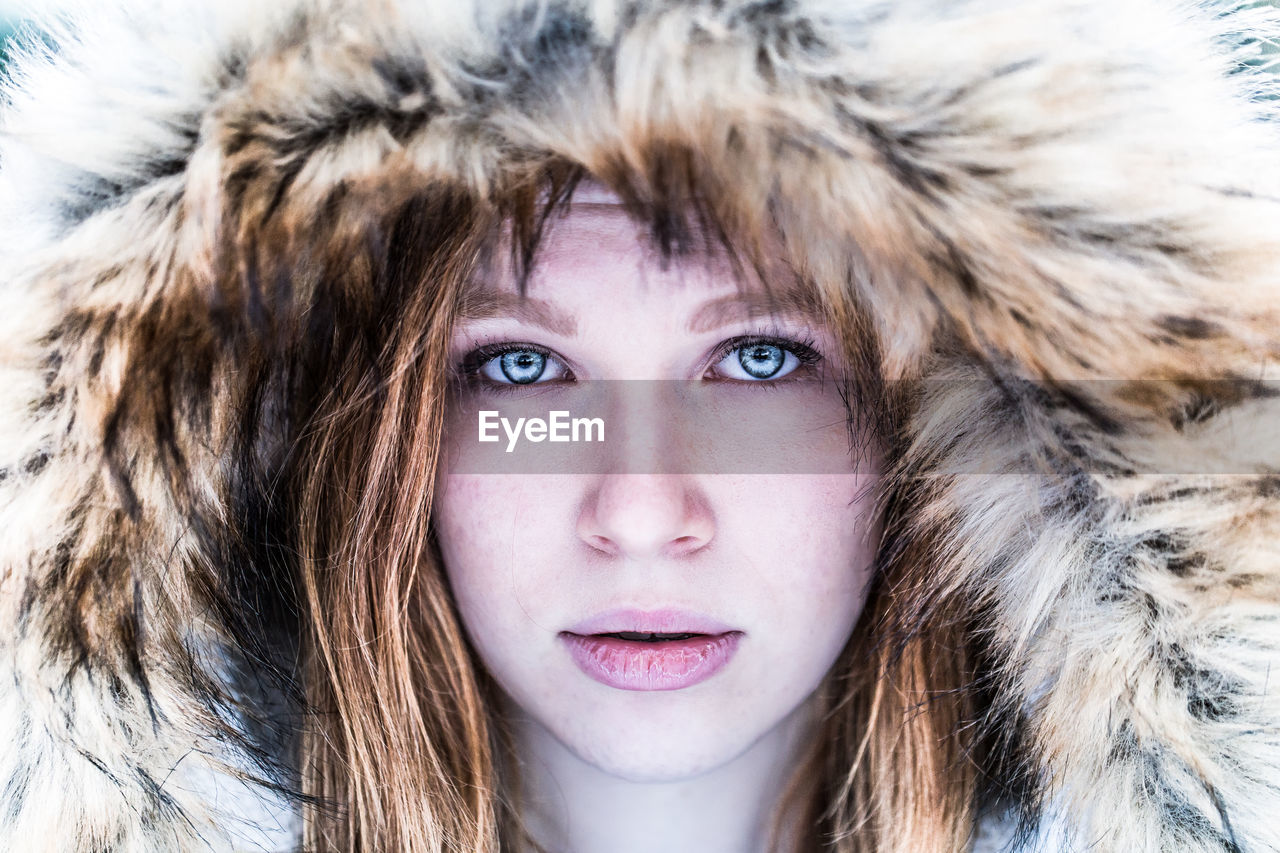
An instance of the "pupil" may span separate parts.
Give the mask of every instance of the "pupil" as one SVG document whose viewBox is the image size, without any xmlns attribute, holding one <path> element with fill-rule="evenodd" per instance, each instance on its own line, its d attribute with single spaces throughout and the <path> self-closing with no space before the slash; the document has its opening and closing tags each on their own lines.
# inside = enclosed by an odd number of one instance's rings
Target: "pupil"
<svg viewBox="0 0 1280 853">
<path fill-rule="evenodd" d="M 765 344 L 757 344 L 742 348 L 739 352 L 739 361 L 744 370 L 755 379 L 766 379 L 776 374 L 782 368 L 785 358 L 785 354 L 781 347 Z"/>
<path fill-rule="evenodd" d="M 546 356 L 534 351 L 514 351 L 503 354 L 500 358 L 500 367 L 505 377 L 513 383 L 518 384 L 527 384 L 536 381 L 544 372 L 546 364 Z"/>
</svg>

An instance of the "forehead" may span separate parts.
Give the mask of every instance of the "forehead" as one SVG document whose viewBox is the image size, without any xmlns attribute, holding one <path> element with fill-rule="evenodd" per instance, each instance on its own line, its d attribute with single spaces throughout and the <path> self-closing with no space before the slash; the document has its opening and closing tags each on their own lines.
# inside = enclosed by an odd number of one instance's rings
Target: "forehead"
<svg viewBox="0 0 1280 853">
<path fill-rule="evenodd" d="M 509 234 L 502 242 L 493 262 L 472 284 L 466 315 L 483 316 L 502 313 L 519 303 L 552 304 L 569 311 L 632 306 L 638 303 L 660 301 L 666 310 L 707 314 L 750 313 L 820 314 L 814 290 L 803 285 L 783 258 L 780 247 L 775 247 L 760 269 L 744 256 L 736 262 L 727 249 L 715 239 L 700 240 L 697 250 L 665 259 L 652 243 L 644 226 L 631 217 L 616 197 L 599 186 L 588 185 L 577 192 L 563 214 L 553 216 L 546 225 L 522 295 L 510 258 Z"/>
</svg>

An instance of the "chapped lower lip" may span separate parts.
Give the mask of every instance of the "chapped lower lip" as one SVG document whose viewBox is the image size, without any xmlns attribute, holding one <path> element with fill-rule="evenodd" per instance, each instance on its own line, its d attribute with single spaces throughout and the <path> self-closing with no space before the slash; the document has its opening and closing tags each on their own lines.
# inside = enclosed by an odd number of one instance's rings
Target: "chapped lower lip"
<svg viewBox="0 0 1280 853">
<path fill-rule="evenodd" d="M 698 635 L 690 638 L 652 643 L 597 635 L 582 635 L 566 632 L 560 634 L 575 662 L 586 675 L 607 686 L 629 691 L 666 691 L 687 688 L 710 678 L 726 666 L 736 650 L 742 632 L 733 631 L 719 634 Z"/>
</svg>

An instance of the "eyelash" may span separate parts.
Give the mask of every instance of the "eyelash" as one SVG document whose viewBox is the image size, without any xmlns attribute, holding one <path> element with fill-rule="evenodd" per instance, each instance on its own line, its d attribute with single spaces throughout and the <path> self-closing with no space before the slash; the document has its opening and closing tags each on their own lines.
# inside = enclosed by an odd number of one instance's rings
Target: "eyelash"
<svg viewBox="0 0 1280 853">
<path fill-rule="evenodd" d="M 708 364 L 708 368 L 719 363 L 735 350 L 750 346 L 761 345 L 775 346 L 795 356 L 802 366 L 810 366 L 822 360 L 822 356 L 816 349 L 814 340 L 807 337 L 803 340 L 798 340 L 775 333 L 740 335 L 723 342 L 718 348 Z M 783 378 L 778 380 L 761 380 L 747 384 L 771 385 L 787 380 Z"/>
<path fill-rule="evenodd" d="M 484 386 L 487 392 L 500 394 L 523 391 L 537 384 L 497 383 L 484 378 L 481 371 L 488 362 L 510 352 L 535 352 L 564 366 L 565 378 L 571 381 L 576 377 L 563 359 L 547 348 L 536 344 L 516 342 L 484 343 L 463 356 L 456 369 L 457 376 L 469 387 Z M 795 356 L 802 366 L 810 366 L 824 359 L 812 338 L 806 335 L 802 341 L 771 330 L 759 333 L 736 336 L 719 344 L 707 364 L 707 371 L 737 349 L 760 344 L 778 347 Z M 786 377 L 776 380 L 760 380 L 755 382 L 727 379 L 718 380 L 769 387 L 787 381 Z"/>
<path fill-rule="evenodd" d="M 548 358 L 555 359 L 563 365 L 564 361 L 547 348 L 535 344 L 516 342 L 483 344 L 462 357 L 458 367 L 458 373 L 467 379 L 478 378 L 482 367 L 491 360 L 511 352 L 536 352 Z M 572 372 L 566 367 L 566 371 L 572 378 Z"/>
</svg>

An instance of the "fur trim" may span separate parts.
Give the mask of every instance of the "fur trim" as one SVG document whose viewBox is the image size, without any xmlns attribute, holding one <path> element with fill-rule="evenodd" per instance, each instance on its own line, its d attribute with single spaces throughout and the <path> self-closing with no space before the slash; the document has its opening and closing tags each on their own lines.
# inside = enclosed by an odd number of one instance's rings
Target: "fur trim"
<svg viewBox="0 0 1280 853">
<path fill-rule="evenodd" d="M 271 695 L 245 695 L 238 671 L 271 663 L 243 619 L 272 556 L 246 549 L 237 527 L 261 514 L 259 477 L 278 462 L 271 405 L 244 424 L 246 383 L 270 362 L 240 362 L 279 300 L 305 305 L 324 281 L 276 279 L 256 248 L 221 251 L 249 234 L 275 235 L 282 247 L 308 228 L 331 231 L 336 252 L 361 236 L 345 209 L 379 208 L 444 185 L 484 198 L 522 181 L 555 155 L 602 175 L 635 174 L 660 182 L 664 156 L 676 150 L 739 211 L 772 209 L 800 260 L 869 310 L 886 345 L 882 373 L 911 387 L 910 448 L 899 474 L 920 530 L 944 534 L 933 593 L 967 600 L 990 645 L 1000 782 L 1018 800 L 1027 848 L 1038 830 L 1072 849 L 1199 852 L 1280 850 L 1280 694 L 1269 682 L 1280 648 L 1280 468 L 1273 380 L 1280 351 L 1280 164 L 1271 78 L 1251 68 L 1280 27 L 1265 10 L 1144 0 L 816 0 L 423 4 L 383 0 L 297 0 L 276 4 L 105 2 L 53 26 L 56 52 L 29 45 L 4 90 L 0 159 L 0 673 L 0 718 L 13 741 L 0 755 L 0 847 L 31 850 L 250 850 L 277 842 L 242 835 L 271 821 L 234 816 L 208 789 L 243 775 L 288 780 L 260 735 Z M 232 261 L 247 289 L 232 301 L 217 286 Z"/>
</svg>

